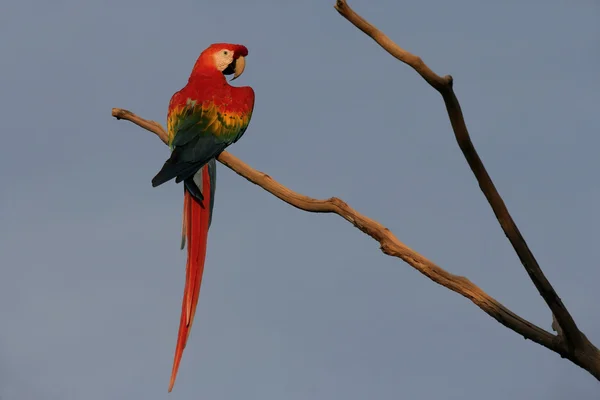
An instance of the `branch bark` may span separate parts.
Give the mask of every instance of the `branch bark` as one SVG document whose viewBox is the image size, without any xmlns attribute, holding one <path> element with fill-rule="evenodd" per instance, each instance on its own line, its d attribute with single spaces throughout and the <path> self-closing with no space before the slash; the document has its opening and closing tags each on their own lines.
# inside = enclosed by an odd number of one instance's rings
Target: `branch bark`
<svg viewBox="0 0 600 400">
<path fill-rule="evenodd" d="M 283 201 L 303 211 L 319 213 L 332 213 L 337 214 L 380 243 L 381 252 L 401 259 L 435 282 L 469 299 L 486 313 L 508 328 L 533 341 L 565 357 L 569 357 L 570 353 L 558 337 L 515 314 L 466 278 L 451 274 L 400 241 L 390 230 L 378 222 L 359 213 L 342 200 L 335 197 L 323 200 L 312 198 L 295 192 L 279 183 L 266 174 L 256 170 L 228 152 L 224 151 L 218 156 L 218 161 L 249 181 L 257 185 Z M 157 135 L 163 143 L 167 144 L 167 133 L 159 123 L 141 118 L 128 110 L 112 108 L 112 117 L 127 120 Z M 598 369 L 596 376 L 600 381 L 600 352 L 596 351 Z"/>
</svg>

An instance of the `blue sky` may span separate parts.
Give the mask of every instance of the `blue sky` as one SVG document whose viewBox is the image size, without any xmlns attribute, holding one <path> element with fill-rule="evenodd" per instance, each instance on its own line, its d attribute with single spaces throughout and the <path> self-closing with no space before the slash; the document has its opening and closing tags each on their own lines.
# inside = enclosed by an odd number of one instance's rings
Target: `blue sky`
<svg viewBox="0 0 600 400">
<path fill-rule="evenodd" d="M 240 84 L 254 86 L 257 104 L 249 130 L 230 152 L 296 191 L 315 197 L 339 196 L 361 212 L 387 225 L 400 239 L 453 273 L 464 275 L 520 315 L 549 330 L 551 316 L 505 238 L 456 145 L 439 95 L 408 67 L 399 63 L 336 13 L 332 1 L 96 1 L 54 0 L 3 3 L 0 15 L 0 116 L 6 141 L 0 149 L 0 263 L 4 269 L 0 285 L 0 399 L 277 399 L 565 399 L 597 399 L 600 384 L 585 371 L 499 325 L 467 300 L 429 281 L 402 262 L 379 253 L 377 244 L 337 216 L 307 214 L 288 206 L 221 165 L 205 275 L 195 323 L 174 391 L 167 395 L 184 278 L 185 253 L 178 250 L 183 190 L 172 183 L 153 189 L 149 182 L 168 156 L 168 149 L 151 134 L 110 116 L 111 107 L 122 107 L 164 123 L 170 95 L 183 86 L 199 53 L 212 42 L 244 43 L 251 51 Z M 600 345 L 597 245 L 600 239 L 598 134 L 600 3 L 593 1 L 518 2 L 353 0 L 350 5 L 404 47 L 420 56 L 439 74 L 451 73 L 475 145 L 538 261 L 588 338 Z"/>
</svg>

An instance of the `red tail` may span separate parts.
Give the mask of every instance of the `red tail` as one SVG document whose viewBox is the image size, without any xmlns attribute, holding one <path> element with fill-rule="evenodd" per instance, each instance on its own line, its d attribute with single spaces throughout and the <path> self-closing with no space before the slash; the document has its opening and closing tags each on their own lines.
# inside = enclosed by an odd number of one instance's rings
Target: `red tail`
<svg viewBox="0 0 600 400">
<path fill-rule="evenodd" d="M 211 207 L 210 200 L 210 179 L 207 166 L 203 166 L 202 171 L 202 192 L 205 198 L 202 205 L 186 190 L 184 196 L 183 230 L 187 238 L 188 255 L 186 269 L 186 276 L 179 330 L 171 378 L 168 392 L 171 392 L 175 382 L 182 355 L 191 329 L 198 300 L 204 267 L 209 220 Z"/>
</svg>

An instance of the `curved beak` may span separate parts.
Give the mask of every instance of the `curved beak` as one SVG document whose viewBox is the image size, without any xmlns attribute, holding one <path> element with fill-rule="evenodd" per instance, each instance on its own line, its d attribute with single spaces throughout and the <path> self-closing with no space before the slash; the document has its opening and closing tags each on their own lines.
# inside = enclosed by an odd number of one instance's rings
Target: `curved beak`
<svg viewBox="0 0 600 400">
<path fill-rule="evenodd" d="M 238 78 L 243 72 L 245 68 L 245 59 L 243 56 L 239 56 L 235 61 L 234 74 L 233 78 L 229 81 L 232 81 Z"/>
</svg>

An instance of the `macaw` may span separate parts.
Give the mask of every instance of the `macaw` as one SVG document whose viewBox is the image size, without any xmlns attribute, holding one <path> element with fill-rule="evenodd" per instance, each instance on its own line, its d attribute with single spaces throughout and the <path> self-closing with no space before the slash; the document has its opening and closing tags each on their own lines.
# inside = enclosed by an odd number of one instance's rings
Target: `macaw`
<svg viewBox="0 0 600 400">
<path fill-rule="evenodd" d="M 152 186 L 156 187 L 174 178 L 177 183 L 183 182 L 184 190 L 181 249 L 185 247 L 187 238 L 187 255 L 186 276 L 178 336 L 169 388 L 170 393 L 174 385 L 183 351 L 190 333 L 199 296 L 205 260 L 208 230 L 211 224 L 216 180 L 216 157 L 230 145 L 240 139 L 248 127 L 254 108 L 254 90 L 250 87 L 232 87 L 224 76 L 233 74 L 233 81 L 243 73 L 248 50 L 245 46 L 236 44 L 218 43 L 210 46 L 201 53 L 194 66 L 186 86 L 171 97 L 167 116 L 168 144 L 171 150 L 171 156 L 152 180 Z"/>
</svg>

